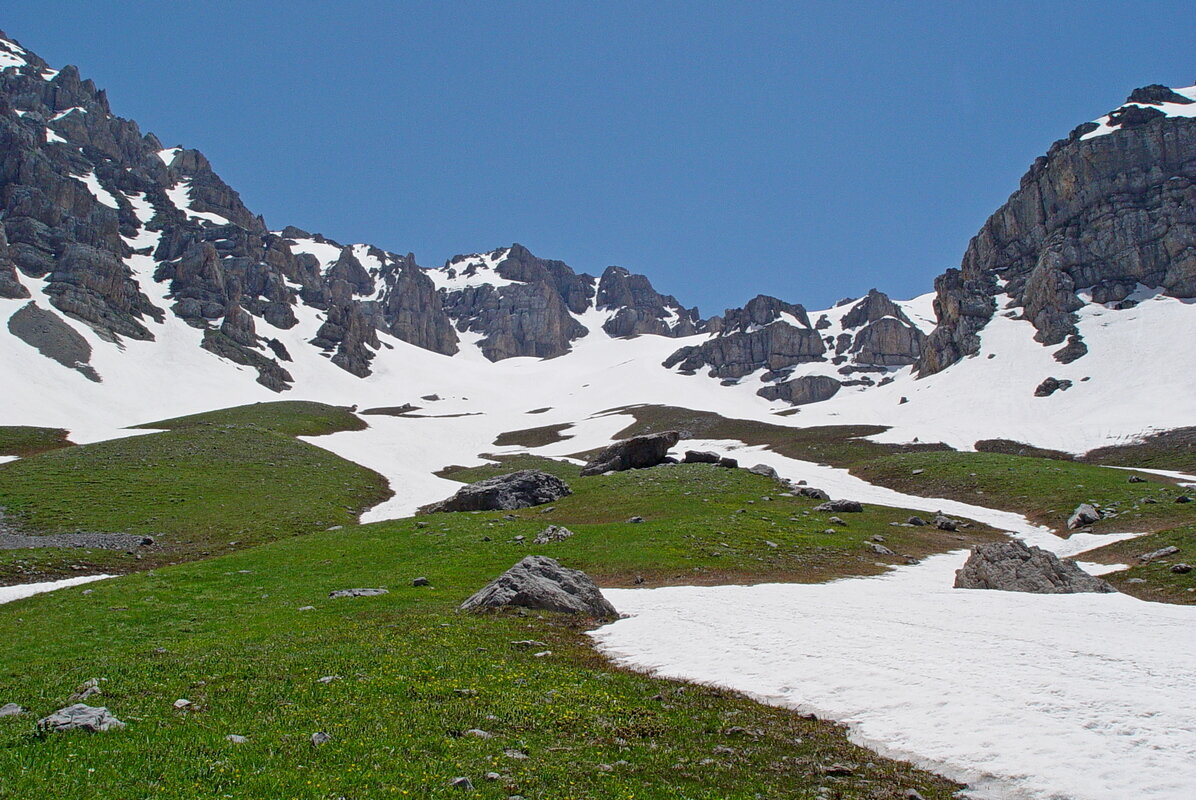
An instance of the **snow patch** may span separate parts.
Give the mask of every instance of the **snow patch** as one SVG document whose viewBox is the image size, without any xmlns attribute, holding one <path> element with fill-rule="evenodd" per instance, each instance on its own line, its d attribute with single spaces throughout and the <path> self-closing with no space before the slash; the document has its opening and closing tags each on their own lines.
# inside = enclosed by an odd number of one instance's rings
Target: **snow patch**
<svg viewBox="0 0 1196 800">
<path fill-rule="evenodd" d="M 6 603 L 43 593 L 54 591 L 60 589 L 94 582 L 114 577 L 110 575 L 98 575 L 94 576 L 84 576 L 49 582 L 30 583 L 11 586 L 0 586 L 0 604 Z"/>
</svg>

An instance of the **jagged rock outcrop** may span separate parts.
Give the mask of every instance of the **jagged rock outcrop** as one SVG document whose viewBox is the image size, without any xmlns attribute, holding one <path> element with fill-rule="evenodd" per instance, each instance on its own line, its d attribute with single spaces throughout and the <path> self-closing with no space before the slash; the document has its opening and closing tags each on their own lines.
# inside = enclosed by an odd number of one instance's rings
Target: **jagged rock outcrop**
<svg viewBox="0 0 1196 800">
<path fill-rule="evenodd" d="M 902 309 L 884 293 L 872 289 L 845 314 L 841 321 L 841 327 L 854 333 L 846 350 L 853 355 L 853 361 L 858 364 L 881 366 L 901 366 L 915 363 L 920 355 L 925 336 L 909 319 Z"/>
<path fill-rule="evenodd" d="M 1107 582 L 1085 572 L 1071 559 L 1060 559 L 1052 553 L 1016 540 L 988 543 L 975 547 L 963 567 L 956 572 L 954 588 L 999 590 L 1049 594 L 1072 593 L 1109 593 L 1117 591 Z"/>
<path fill-rule="evenodd" d="M 657 293 L 646 276 L 631 273 L 622 267 L 612 266 L 605 270 L 599 281 L 595 303 L 599 310 L 617 310 L 602 327 L 610 336 L 623 337 L 647 334 L 675 337 L 692 335 L 701 329 L 702 322 L 697 308 L 684 309 L 674 297 Z"/>
<path fill-rule="evenodd" d="M 729 309 L 718 325 L 719 332 L 700 344 L 681 348 L 662 363 L 667 368 L 677 368 L 689 374 L 708 366 L 710 377 L 737 379 L 761 369 L 778 372 L 798 364 L 822 360 L 826 349 L 821 335 L 811 326 L 804 308 L 767 296 L 758 296 L 741 309 Z"/>
<path fill-rule="evenodd" d="M 446 292 L 443 298 L 443 306 L 448 315 L 457 321 L 457 330 L 487 334 L 477 344 L 490 361 L 522 356 L 553 358 L 569 352 L 572 341 L 588 334 L 588 330 L 572 314 L 587 309 L 593 278 L 576 274 L 566 265 L 537 258 L 521 245 L 515 244 L 496 260 L 494 272 L 506 285 L 485 282 Z M 453 269 L 457 263 L 467 276 L 477 262 L 464 257 L 449 262 L 445 269 Z"/>
<path fill-rule="evenodd" d="M 1169 116 L 1155 106 L 1189 99 L 1165 87 L 1152 86 L 1134 91 L 1125 105 L 1097 123 L 1084 123 L 1038 158 L 1004 206 L 991 216 L 969 245 L 959 270 L 949 270 L 935 282 L 938 323 L 916 365 L 919 375 L 930 375 L 979 350 L 978 332 L 996 312 L 998 294 L 1009 295 L 1008 304 L 1035 325 L 1037 341 L 1054 346 L 1076 333 L 1074 313 L 1083 303 L 1076 292 L 1090 290 L 1093 302 L 1121 304 L 1139 283 L 1174 297 L 1196 297 L 1196 119 Z M 1083 355 L 1077 344 L 1069 343 L 1062 355 L 1073 360 Z"/>
<path fill-rule="evenodd" d="M 558 477 L 536 470 L 524 470 L 476 482 L 462 487 L 453 497 L 424 509 L 429 512 L 481 511 L 493 510 L 512 510 L 540 505 L 557 500 L 572 493 L 567 483 Z"/>
<path fill-rule="evenodd" d="M 825 401 L 831 398 L 840 390 L 842 383 L 834 378 L 821 375 L 809 375 L 763 387 L 756 393 L 769 400 L 780 400 L 795 405 L 801 405 Z"/>
<path fill-rule="evenodd" d="M 413 255 L 409 254 L 394 267 L 393 278 L 389 279 L 381 303 L 389 332 L 398 338 L 422 348 L 447 355 L 452 355 L 459 351 L 459 340 L 450 320 L 443 308 L 441 295 L 425 271 L 417 266 Z"/>
<path fill-rule="evenodd" d="M 543 556 L 528 556 L 465 601 L 460 608 L 467 611 L 488 608 L 516 607 L 566 613 L 578 613 L 600 618 L 617 617 L 617 612 L 589 577 L 583 572 L 563 567 L 553 559 Z"/>
<path fill-rule="evenodd" d="M 616 442 L 605 448 L 583 467 L 580 474 L 584 476 L 599 475 L 607 472 L 649 468 L 665 463 L 669 449 L 678 443 L 681 437 L 678 431 L 667 431 L 638 436 Z"/>
</svg>

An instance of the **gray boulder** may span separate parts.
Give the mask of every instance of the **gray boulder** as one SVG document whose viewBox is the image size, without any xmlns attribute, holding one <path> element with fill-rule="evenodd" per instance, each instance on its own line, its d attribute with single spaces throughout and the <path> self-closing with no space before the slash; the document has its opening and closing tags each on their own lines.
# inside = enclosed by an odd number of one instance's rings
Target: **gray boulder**
<svg viewBox="0 0 1196 800">
<path fill-rule="evenodd" d="M 812 509 L 819 512 L 850 513 L 863 512 L 863 505 L 857 501 L 842 499 L 838 499 L 825 502 Z"/>
<path fill-rule="evenodd" d="M 1175 546 L 1167 546 L 1157 550 L 1140 555 L 1139 558 L 1140 563 L 1149 563 L 1153 561 L 1171 556 L 1179 553 L 1179 548 Z"/>
<path fill-rule="evenodd" d="M 572 531 L 562 526 L 550 525 L 543 531 L 534 538 L 533 543 L 541 545 L 558 542 L 562 541 L 574 535 Z"/>
<path fill-rule="evenodd" d="M 465 601 L 461 606 L 462 610 L 516 606 L 531 609 L 584 614 L 596 617 L 615 617 L 617 613 L 590 578 L 583 572 L 562 567 L 556 560 L 542 556 L 528 556 Z"/>
<path fill-rule="evenodd" d="M 829 494 L 823 490 L 813 487 L 806 486 L 795 489 L 796 494 L 813 499 L 824 500 L 830 500 Z"/>
<path fill-rule="evenodd" d="M 983 544 L 976 547 L 962 568 L 956 571 L 955 588 L 1000 590 L 1050 594 L 1091 592 L 1108 593 L 1117 591 L 1103 579 L 1087 574 L 1071 559 L 1060 559 L 1052 553 L 1016 540 Z"/>
<path fill-rule="evenodd" d="M 353 589 L 337 590 L 329 593 L 329 598 L 335 598 L 364 597 L 384 595 L 388 593 L 388 589 L 378 588 L 351 588 Z"/>
<path fill-rule="evenodd" d="M 1085 503 L 1078 506 L 1068 520 L 1067 525 L 1068 529 L 1072 530 L 1098 522 L 1101 518 L 1099 511 L 1089 503 Z"/>
<path fill-rule="evenodd" d="M 665 462 L 668 450 L 680 441 L 680 433 L 676 431 L 667 431 L 658 433 L 634 437 L 616 442 L 603 450 L 582 469 L 581 476 L 599 475 L 606 472 L 653 467 Z"/>
<path fill-rule="evenodd" d="M 571 494 L 571 489 L 565 481 L 557 477 L 538 470 L 523 470 L 481 481 L 462 487 L 453 497 L 427 508 L 431 512 L 512 510 L 540 505 L 554 501 Z"/>
<path fill-rule="evenodd" d="M 933 520 L 933 525 L 940 530 L 949 531 L 956 531 L 959 525 L 959 521 L 937 512 Z"/>
<path fill-rule="evenodd" d="M 717 464 L 720 457 L 715 453 L 707 451 L 691 451 L 684 452 L 683 463 L 700 463 Z"/>
<path fill-rule="evenodd" d="M 25 713 L 25 709 L 16 703 L 8 703 L 0 707 L 0 717 L 15 716 L 20 715 Z"/>
<path fill-rule="evenodd" d="M 124 723 L 111 714 L 106 707 L 94 707 L 79 703 L 61 709 L 37 722 L 38 733 L 63 732 L 75 730 L 82 730 L 90 732 L 102 732 L 127 727 Z"/>
<path fill-rule="evenodd" d="M 779 480 L 779 476 L 775 469 L 765 464 L 758 464 L 748 469 L 749 472 L 776 480 Z"/>
</svg>

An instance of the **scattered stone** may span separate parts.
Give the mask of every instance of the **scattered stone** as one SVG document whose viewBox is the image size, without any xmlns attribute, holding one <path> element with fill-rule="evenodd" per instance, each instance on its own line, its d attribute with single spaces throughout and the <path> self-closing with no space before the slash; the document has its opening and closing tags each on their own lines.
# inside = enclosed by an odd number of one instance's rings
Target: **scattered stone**
<svg viewBox="0 0 1196 800">
<path fill-rule="evenodd" d="M 318 747 L 323 745 L 332 740 L 332 736 L 330 734 L 321 731 L 312 734 L 310 738 L 312 745 Z"/>
<path fill-rule="evenodd" d="M 303 612 L 315 610 L 314 606 L 309 605 L 307 606 L 300 607 L 296 610 Z"/>
<path fill-rule="evenodd" d="M 177 710 L 182 710 L 186 709 L 192 705 L 192 701 L 186 699 L 180 698 L 173 703 L 173 707 Z"/>
<path fill-rule="evenodd" d="M 1170 571 L 1175 574 L 1187 574 L 1191 572 L 1193 567 L 1186 563 L 1177 563 L 1170 568 Z M 3 709 L 0 709 L 0 716 L 3 716 Z"/>
<path fill-rule="evenodd" d="M 607 472 L 654 467 L 663 463 L 670 448 L 677 444 L 681 437 L 678 431 L 667 431 L 663 432 L 634 437 L 617 442 L 607 447 L 581 469 L 581 476 L 599 475 Z"/>
<path fill-rule="evenodd" d="M 737 459 L 726 457 L 721 457 L 718 462 L 718 466 L 723 468 L 734 469 L 738 468 L 738 463 Z"/>
<path fill-rule="evenodd" d="M 245 744 L 248 740 L 246 736 L 234 734 L 230 734 L 224 738 L 231 743 L 236 744 Z"/>
<path fill-rule="evenodd" d="M 825 502 L 815 507 L 813 511 L 821 512 L 857 513 L 863 511 L 863 505 L 857 501 L 842 499 L 837 499 Z"/>
<path fill-rule="evenodd" d="M 1068 518 L 1067 525 L 1068 529 L 1073 530 L 1099 522 L 1101 518 L 1100 512 L 1091 504 L 1087 503 L 1083 503 L 1076 507 L 1072 515 Z"/>
<path fill-rule="evenodd" d="M 964 566 L 956 572 L 955 588 L 974 589 L 987 589 L 1049 594 L 1091 592 L 1107 593 L 1117 591 L 1104 580 L 1086 573 L 1072 560 L 1059 558 L 1049 552 L 1016 540 L 983 544 L 975 547 Z"/>
<path fill-rule="evenodd" d="M 550 525 L 543 531 L 534 538 L 533 543 L 541 545 L 553 543 L 562 541 L 573 536 L 573 532 L 562 526 Z"/>
<path fill-rule="evenodd" d="M 958 521 L 940 513 L 935 516 L 933 520 L 933 525 L 940 530 L 949 531 L 956 531 L 959 526 Z"/>
<path fill-rule="evenodd" d="M 489 739 L 494 738 L 495 734 L 481 729 L 469 729 L 464 732 L 463 736 L 484 739 Z"/>
<path fill-rule="evenodd" d="M 94 707 L 79 703 L 61 709 L 37 722 L 38 733 L 62 732 L 81 730 L 89 732 L 104 732 L 114 729 L 124 729 L 126 725 L 110 713 L 106 707 Z"/>
<path fill-rule="evenodd" d="M 451 498 L 426 508 L 430 512 L 441 512 L 511 510 L 541 505 L 556 501 L 572 493 L 567 483 L 560 478 L 538 470 L 523 470 L 479 481 L 463 487 Z"/>
<path fill-rule="evenodd" d="M 412 587 L 427 587 L 431 585 L 430 580 L 425 577 L 418 577 L 412 580 Z"/>
<path fill-rule="evenodd" d="M 99 686 L 99 678 L 91 678 L 79 686 L 76 690 L 68 699 L 72 701 L 78 701 L 87 699 L 102 692 Z"/>
<path fill-rule="evenodd" d="M 26 713 L 26 710 L 21 706 L 15 703 L 8 703 L 0 707 L 0 718 L 20 715 Z"/>
<path fill-rule="evenodd" d="M 502 777 L 500 773 L 494 772 L 485 772 L 484 779 L 488 781 L 499 781 Z"/>
<path fill-rule="evenodd" d="M 641 516 L 632 516 L 626 521 L 629 523 L 637 524 L 645 522 L 645 518 Z"/>
<path fill-rule="evenodd" d="M 823 490 L 807 486 L 801 486 L 801 488 L 797 489 L 796 494 L 808 498 L 822 500 L 830 500 L 829 494 Z"/>
<path fill-rule="evenodd" d="M 343 679 L 343 677 L 339 675 L 328 675 L 317 679 L 317 682 L 323 684 L 329 684 L 334 681 Z"/>
<path fill-rule="evenodd" d="M 1143 584 L 1147 583 L 1146 579 L 1138 577 L 1134 577 L 1126 579 L 1125 583 L 1130 584 Z"/>
<path fill-rule="evenodd" d="M 506 757 L 516 760 L 525 760 L 529 758 L 528 754 L 522 751 L 514 749 L 505 749 L 503 752 Z"/>
<path fill-rule="evenodd" d="M 921 468 L 917 469 L 913 469 L 911 473 L 913 475 L 917 475 L 922 474 L 926 471 L 925 470 Z"/>
<path fill-rule="evenodd" d="M 448 783 L 450 787 L 466 791 L 474 791 L 474 786 L 469 778 L 464 776 L 460 776 L 453 779 Z"/>
<path fill-rule="evenodd" d="M 1137 475 L 1131 475 L 1128 479 L 1128 483 L 1143 483 L 1147 482 L 1145 478 Z"/>
<path fill-rule="evenodd" d="M 847 526 L 847 523 L 841 518 L 837 516 L 831 516 L 828 521 L 833 524 L 845 527 Z"/>
<path fill-rule="evenodd" d="M 1145 553 L 1139 556 L 1140 563 L 1147 563 L 1179 553 L 1179 548 L 1175 546 L 1168 546 L 1151 552 Z"/>
<path fill-rule="evenodd" d="M 927 526 L 929 523 L 923 519 L 917 516 L 912 516 L 908 519 L 906 524 L 914 526 Z"/>
<path fill-rule="evenodd" d="M 719 460 L 719 456 L 715 453 L 707 451 L 694 451 L 690 450 L 685 452 L 681 463 L 700 463 L 717 464 Z"/>
<path fill-rule="evenodd" d="M 461 606 L 462 610 L 511 606 L 570 613 L 582 613 L 597 617 L 615 617 L 617 613 L 590 578 L 581 571 L 565 568 L 553 559 L 542 556 L 528 556 L 465 601 Z"/>
<path fill-rule="evenodd" d="M 376 596 L 388 594 L 388 590 L 381 588 L 355 588 L 351 589 L 339 590 L 330 592 L 329 598 L 362 597 Z"/>
<path fill-rule="evenodd" d="M 893 551 L 882 544 L 870 541 L 864 543 L 872 552 L 878 555 L 891 556 L 897 555 Z"/>
<path fill-rule="evenodd" d="M 1072 381 L 1068 380 L 1060 380 L 1052 377 L 1048 377 L 1041 382 L 1034 392 L 1034 397 L 1047 397 L 1060 390 L 1064 391 L 1068 389 L 1072 386 Z"/>
<path fill-rule="evenodd" d="M 1174 502 L 1183 504 L 1192 502 L 1192 498 L 1186 495 L 1181 495 L 1176 498 Z"/>
<path fill-rule="evenodd" d="M 770 466 L 763 464 L 758 464 L 748 469 L 748 472 L 776 480 L 780 479 L 778 474 L 775 469 Z"/>
</svg>

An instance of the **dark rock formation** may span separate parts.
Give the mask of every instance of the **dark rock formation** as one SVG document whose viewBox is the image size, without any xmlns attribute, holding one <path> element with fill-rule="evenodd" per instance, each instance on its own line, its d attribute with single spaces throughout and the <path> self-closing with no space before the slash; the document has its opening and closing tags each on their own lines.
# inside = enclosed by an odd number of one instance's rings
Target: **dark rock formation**
<svg viewBox="0 0 1196 800">
<path fill-rule="evenodd" d="M 1075 332 L 1073 312 L 1082 305 L 1076 291 L 1091 288 L 1096 303 L 1120 299 L 1139 283 L 1175 297 L 1196 297 L 1196 119 L 1166 117 L 1156 107 L 1124 106 L 1111 116 L 1112 133 L 1082 140 L 1096 125 L 1082 126 L 1036 161 L 1008 202 L 991 217 L 969 245 L 959 270 L 951 270 L 936 280 L 938 327 L 930 336 L 916 366 L 920 375 L 933 374 L 979 349 L 977 333 L 995 313 L 998 290 L 1007 293 L 1037 329 L 1036 338 L 1045 345 L 1056 345 Z M 1178 102 L 1165 87 L 1152 86 L 1134 91 L 1134 102 Z"/>
<path fill-rule="evenodd" d="M 735 320 L 734 327 L 728 327 L 724 318 L 720 333 L 700 344 L 684 347 L 671 355 L 663 364 L 667 368 L 678 368 L 683 371 L 693 372 L 708 366 L 711 378 L 737 379 L 761 369 L 777 372 L 798 364 L 824 360 L 825 347 L 821 335 L 809 326 L 804 310 L 798 319 L 806 321 L 803 326 L 796 326 L 778 316 L 774 321 L 758 326 L 750 323 L 751 312 L 729 310 L 726 317 Z"/>
<path fill-rule="evenodd" d="M 835 395 L 842 386 L 841 382 L 828 376 L 810 375 L 760 388 L 757 394 L 769 400 L 781 400 L 796 405 L 801 405 L 825 401 Z"/>
<path fill-rule="evenodd" d="M 701 329 L 702 322 L 697 308 L 684 309 L 674 297 L 657 293 L 646 276 L 631 273 L 622 267 L 611 266 L 605 270 L 599 281 L 595 303 L 598 309 L 616 310 L 615 314 L 602 327 L 611 336 L 622 337 L 649 334 L 675 337 L 692 335 Z"/>
<path fill-rule="evenodd" d="M 1072 560 L 1060 559 L 1050 552 L 1023 543 L 1018 540 L 981 544 L 975 548 L 963 567 L 956 572 L 955 588 L 1000 590 L 1051 594 L 1088 592 L 1109 593 L 1117 591 L 1104 580 L 1087 574 Z"/>
<path fill-rule="evenodd" d="M 510 510 L 535 506 L 554 501 L 572 493 L 566 482 L 550 474 L 535 470 L 523 470 L 488 479 L 464 486 L 452 497 L 427 509 L 431 512 Z"/>
<path fill-rule="evenodd" d="M 465 601 L 461 606 L 462 611 L 513 606 L 538 610 L 568 613 L 577 613 L 600 618 L 616 617 L 617 613 L 590 578 L 581 571 L 565 568 L 553 559 L 542 556 L 528 556 Z"/>
<path fill-rule="evenodd" d="M 707 451 L 685 451 L 683 458 L 683 463 L 698 463 L 717 464 L 720 457 L 715 453 Z"/>
<path fill-rule="evenodd" d="M 84 338 L 53 312 L 38 307 L 35 302 L 30 302 L 12 315 L 8 323 L 9 332 L 36 349 L 43 355 L 70 369 L 76 370 L 90 380 L 100 382 L 101 378 L 94 368 L 90 366 L 91 347 Z"/>
<path fill-rule="evenodd" d="M 654 467 L 664 462 L 668 452 L 680 439 L 680 433 L 675 430 L 638 436 L 616 442 L 607 447 L 584 466 L 581 472 L 582 476 L 600 475 L 606 472 Z"/>
<path fill-rule="evenodd" d="M 1041 382 L 1034 392 L 1034 397 L 1047 397 L 1060 390 L 1065 391 L 1072 386 L 1072 382 L 1066 379 L 1062 380 L 1052 377 L 1048 377 Z"/>
</svg>

